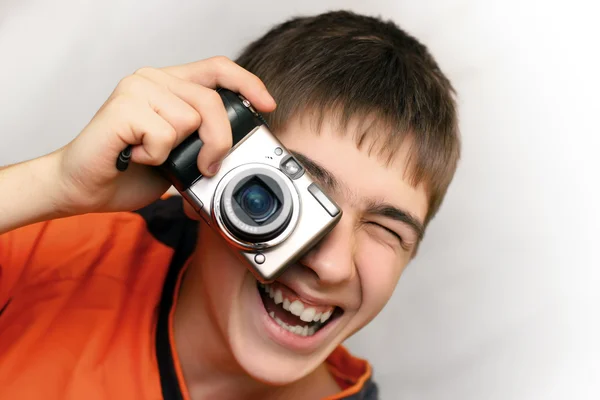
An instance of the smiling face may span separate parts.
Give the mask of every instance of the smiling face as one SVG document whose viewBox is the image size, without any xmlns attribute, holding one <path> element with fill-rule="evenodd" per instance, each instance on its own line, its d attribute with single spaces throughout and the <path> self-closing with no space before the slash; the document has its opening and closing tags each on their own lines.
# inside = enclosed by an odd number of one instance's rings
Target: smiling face
<svg viewBox="0 0 600 400">
<path fill-rule="evenodd" d="M 271 285 L 262 287 L 217 234 L 202 225 L 197 252 L 198 278 L 203 281 L 198 290 L 218 332 L 243 370 L 257 380 L 277 384 L 285 384 L 299 379 L 311 372 L 342 342 L 373 319 L 388 301 L 422 234 L 421 226 L 426 216 L 428 203 L 425 187 L 411 187 L 405 173 L 408 142 L 398 150 L 392 163 L 387 166 L 374 155 L 370 156 L 366 149 L 357 149 L 352 126 L 342 136 L 326 121 L 317 134 L 307 122 L 295 121 L 277 136 L 290 151 L 294 152 L 306 168 L 343 210 L 343 216 L 332 232 L 298 262 L 290 267 Z"/>
</svg>

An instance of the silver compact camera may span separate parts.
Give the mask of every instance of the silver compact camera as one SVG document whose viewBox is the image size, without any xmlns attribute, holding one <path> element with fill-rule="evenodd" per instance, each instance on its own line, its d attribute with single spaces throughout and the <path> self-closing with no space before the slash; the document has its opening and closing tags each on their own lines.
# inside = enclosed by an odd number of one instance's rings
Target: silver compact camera
<svg viewBox="0 0 600 400">
<path fill-rule="evenodd" d="M 247 265 L 259 281 L 268 282 L 273 280 L 311 248 L 336 225 L 342 215 L 342 211 L 309 176 L 304 168 L 270 131 L 262 116 L 256 112 L 248 101 L 240 95 L 225 89 L 217 89 L 225 105 L 232 129 L 233 146 L 222 162 L 220 170 L 213 178 L 203 178 L 197 167 L 197 157 L 203 143 L 197 134 L 193 134 L 172 151 L 166 162 L 160 166 L 161 171 L 210 226 L 221 235 Z"/>
</svg>

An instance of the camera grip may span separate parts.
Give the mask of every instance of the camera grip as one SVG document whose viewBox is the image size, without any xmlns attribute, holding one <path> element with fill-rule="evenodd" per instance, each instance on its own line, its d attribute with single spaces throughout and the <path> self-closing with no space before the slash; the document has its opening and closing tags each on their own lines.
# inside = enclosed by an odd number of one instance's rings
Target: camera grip
<svg viewBox="0 0 600 400">
<path fill-rule="evenodd" d="M 199 136 L 198 130 L 186 138 L 182 143 L 172 150 L 166 161 L 158 167 L 160 171 L 172 184 L 180 192 L 187 190 L 194 182 L 202 177 L 197 165 L 197 157 L 203 145 L 203 143 Z M 266 123 L 262 117 L 253 109 L 247 100 L 243 100 L 235 93 L 226 89 L 219 88 L 217 90 L 224 104 L 231 125 L 232 141 L 233 147 L 248 134 L 253 131 L 256 127 Z"/>
<path fill-rule="evenodd" d="M 203 145 L 197 131 L 188 137 L 172 151 L 166 161 L 161 165 L 158 168 L 162 175 L 169 180 L 172 185 L 176 187 L 177 190 L 182 191 L 186 190 L 192 183 L 202 176 L 197 165 L 197 157 Z"/>
</svg>

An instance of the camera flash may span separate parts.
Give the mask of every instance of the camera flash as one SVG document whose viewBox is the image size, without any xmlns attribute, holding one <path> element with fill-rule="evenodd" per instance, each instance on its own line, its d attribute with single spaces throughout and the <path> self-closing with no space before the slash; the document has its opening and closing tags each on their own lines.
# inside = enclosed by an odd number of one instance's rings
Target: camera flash
<svg viewBox="0 0 600 400">
<path fill-rule="evenodd" d="M 296 162 L 292 157 L 291 159 L 290 159 L 286 162 L 285 167 L 286 172 L 290 175 L 295 175 L 300 169 L 299 165 Z"/>
</svg>

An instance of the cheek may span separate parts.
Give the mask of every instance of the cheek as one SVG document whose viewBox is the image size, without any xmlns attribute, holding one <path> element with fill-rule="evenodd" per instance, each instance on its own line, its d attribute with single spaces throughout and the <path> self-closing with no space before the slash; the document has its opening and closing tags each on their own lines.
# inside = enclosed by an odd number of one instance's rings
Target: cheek
<svg viewBox="0 0 600 400">
<path fill-rule="evenodd" d="M 356 255 L 356 264 L 360 280 L 362 295 L 362 302 L 359 314 L 364 316 L 368 321 L 376 316 L 390 299 L 401 275 L 406 260 L 401 260 L 393 250 L 371 240 L 365 241 Z"/>
<path fill-rule="evenodd" d="M 238 293 L 244 277 L 246 269 L 236 257 L 233 252 L 227 245 L 223 239 L 217 234 L 202 220 L 199 227 L 200 235 L 196 248 L 196 262 L 195 268 L 198 268 L 201 282 L 209 295 L 214 307 L 225 310 L 229 309 L 232 300 Z"/>
</svg>

